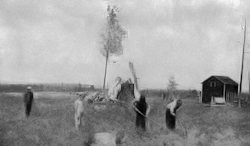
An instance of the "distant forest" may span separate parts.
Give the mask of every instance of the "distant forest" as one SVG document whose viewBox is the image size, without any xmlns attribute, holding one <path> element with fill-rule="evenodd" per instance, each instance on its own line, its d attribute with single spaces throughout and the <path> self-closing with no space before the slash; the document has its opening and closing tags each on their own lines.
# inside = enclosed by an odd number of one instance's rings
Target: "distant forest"
<svg viewBox="0 0 250 146">
<path fill-rule="evenodd" d="M 95 90 L 95 89 L 94 85 L 87 85 L 79 83 L 80 84 L 66 84 L 62 83 L 60 84 L 0 84 L 0 92 L 25 92 L 27 87 L 27 86 L 31 86 L 33 90 L 37 92 L 38 91 L 45 91 L 50 92 L 48 91 L 55 92 L 79 92 L 89 90 Z"/>
<path fill-rule="evenodd" d="M 27 86 L 31 86 L 33 91 L 36 92 L 43 92 L 41 91 L 48 92 L 75 92 L 92 91 L 96 91 L 101 90 L 103 89 L 98 89 L 93 86 L 95 85 L 88 85 L 79 83 L 77 84 L 66 84 L 62 83 L 54 84 L 1 84 L 0 82 L 0 93 L 7 92 L 25 92 L 27 87 Z M 145 90 L 141 90 L 141 94 L 148 96 L 151 96 L 162 97 L 164 93 L 167 96 L 169 96 L 170 92 L 166 90 L 160 89 L 143 89 Z M 179 95 L 182 97 L 197 97 L 200 92 L 201 91 L 193 90 L 176 90 L 174 94 Z"/>
<path fill-rule="evenodd" d="M 152 96 L 163 97 L 163 94 L 166 94 L 164 95 L 169 96 L 171 93 L 170 91 L 161 89 L 145 89 L 141 91 L 141 94 L 149 96 Z M 198 97 L 201 92 L 197 90 L 174 90 L 176 91 L 172 92 L 174 95 L 179 95 L 181 97 Z"/>
</svg>

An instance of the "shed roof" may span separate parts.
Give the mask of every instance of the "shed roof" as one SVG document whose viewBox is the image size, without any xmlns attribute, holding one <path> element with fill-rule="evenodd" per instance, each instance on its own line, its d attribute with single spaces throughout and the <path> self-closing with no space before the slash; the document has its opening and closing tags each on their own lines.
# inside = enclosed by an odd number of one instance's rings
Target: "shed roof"
<svg viewBox="0 0 250 146">
<path fill-rule="evenodd" d="M 237 83 L 233 80 L 230 78 L 226 76 L 212 76 L 208 78 L 208 79 L 212 77 L 214 77 L 221 81 L 222 83 L 227 84 L 234 85 L 238 85 L 238 83 Z M 202 83 L 206 81 L 207 79 L 206 80 L 202 82 Z"/>
</svg>

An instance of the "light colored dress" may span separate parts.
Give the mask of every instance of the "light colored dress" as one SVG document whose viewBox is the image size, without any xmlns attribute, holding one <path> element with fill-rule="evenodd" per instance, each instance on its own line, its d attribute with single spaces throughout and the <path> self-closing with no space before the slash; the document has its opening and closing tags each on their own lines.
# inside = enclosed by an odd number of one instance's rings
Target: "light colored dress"
<svg viewBox="0 0 250 146">
<path fill-rule="evenodd" d="M 117 79 L 113 86 L 112 85 L 108 92 L 109 98 L 112 100 L 117 100 L 117 96 L 118 94 L 121 90 L 121 86 L 123 82 L 121 81 L 121 77 L 118 81 Z"/>
<path fill-rule="evenodd" d="M 79 130 L 79 127 L 81 124 L 84 125 L 84 121 L 82 119 L 83 114 L 84 110 L 83 101 L 82 102 L 81 98 L 79 98 L 74 102 L 75 114 L 75 126 L 76 130 Z"/>
</svg>

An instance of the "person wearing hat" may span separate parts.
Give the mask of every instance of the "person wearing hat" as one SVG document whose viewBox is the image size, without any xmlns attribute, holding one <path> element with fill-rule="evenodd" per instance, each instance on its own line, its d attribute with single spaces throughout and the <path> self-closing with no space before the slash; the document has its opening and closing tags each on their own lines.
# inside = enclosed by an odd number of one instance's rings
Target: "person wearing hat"
<svg viewBox="0 0 250 146">
<path fill-rule="evenodd" d="M 28 118 L 30 114 L 32 106 L 33 100 L 33 95 L 32 88 L 33 87 L 29 86 L 27 87 L 27 91 L 24 96 L 24 100 L 25 112 L 26 117 Z"/>
</svg>

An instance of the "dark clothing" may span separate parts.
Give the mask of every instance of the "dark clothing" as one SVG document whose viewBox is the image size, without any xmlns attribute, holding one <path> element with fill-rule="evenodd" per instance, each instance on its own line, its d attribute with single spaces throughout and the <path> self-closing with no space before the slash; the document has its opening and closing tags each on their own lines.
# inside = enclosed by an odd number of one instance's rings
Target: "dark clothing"
<svg viewBox="0 0 250 146">
<path fill-rule="evenodd" d="M 176 125 L 176 116 L 172 115 L 170 110 L 168 107 L 166 110 L 166 114 L 165 118 L 167 127 L 171 130 L 174 130 Z M 182 100 L 177 100 L 175 107 L 174 105 L 173 113 L 176 114 L 177 110 L 179 109 L 182 104 Z"/>
<path fill-rule="evenodd" d="M 28 103 L 27 105 L 26 103 L 26 108 L 25 113 L 27 117 L 29 116 L 31 111 L 32 105 L 32 103 Z"/>
<path fill-rule="evenodd" d="M 134 104 L 135 106 L 143 115 L 141 115 L 137 110 L 136 113 L 136 127 L 141 128 L 144 130 L 146 130 L 146 120 L 144 116 L 142 116 L 147 114 L 146 113 L 148 106 L 145 100 L 145 97 L 142 96 L 138 102 L 137 100 Z"/>
<path fill-rule="evenodd" d="M 139 127 L 143 129 L 144 130 L 146 130 L 146 124 L 145 117 L 144 117 L 138 113 L 137 112 L 136 119 L 136 127 L 138 127 L 139 129 Z"/>
<path fill-rule="evenodd" d="M 25 111 L 26 116 L 27 118 L 30 114 L 32 106 L 33 100 L 33 93 L 30 91 L 29 91 L 25 93 L 24 97 Z"/>
<path fill-rule="evenodd" d="M 167 108 L 166 111 L 166 124 L 168 128 L 172 130 L 175 129 L 176 121 L 176 117 L 172 115 L 169 108 Z"/>
</svg>

